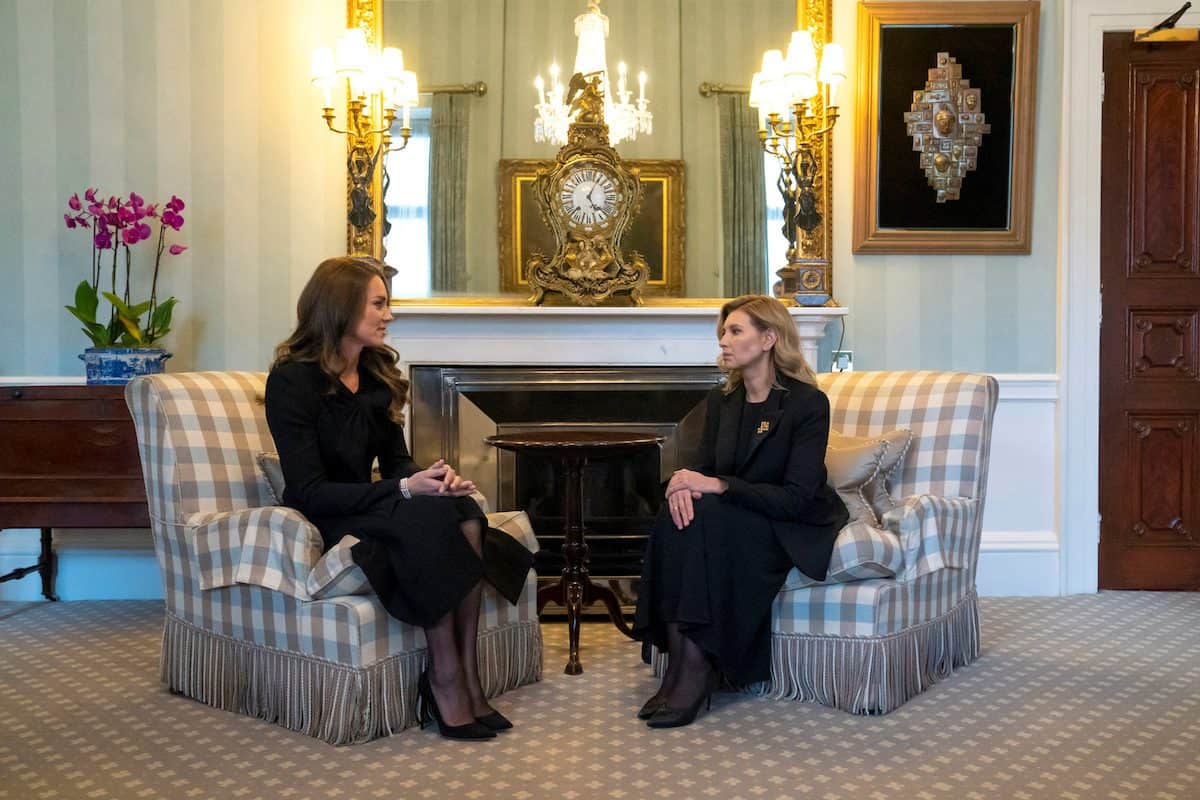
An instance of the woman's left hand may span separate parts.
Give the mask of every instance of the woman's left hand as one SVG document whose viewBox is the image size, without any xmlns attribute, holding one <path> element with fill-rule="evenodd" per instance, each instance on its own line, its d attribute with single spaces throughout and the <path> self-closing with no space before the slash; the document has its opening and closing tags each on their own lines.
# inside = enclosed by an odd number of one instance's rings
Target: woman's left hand
<svg viewBox="0 0 1200 800">
<path fill-rule="evenodd" d="M 683 469 L 675 472 L 668 483 L 666 494 L 668 498 L 674 493 L 687 490 L 693 499 L 697 499 L 703 494 L 722 494 L 727 488 L 725 482 L 718 478 L 705 475 L 692 470 Z"/>
</svg>

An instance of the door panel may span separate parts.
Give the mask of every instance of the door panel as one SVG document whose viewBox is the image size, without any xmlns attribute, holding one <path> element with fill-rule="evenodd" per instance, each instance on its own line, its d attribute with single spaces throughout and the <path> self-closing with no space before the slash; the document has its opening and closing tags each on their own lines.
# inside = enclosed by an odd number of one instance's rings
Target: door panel
<svg viewBox="0 0 1200 800">
<path fill-rule="evenodd" d="M 1200 44 L 1134 45 L 1130 33 L 1107 33 L 1104 42 L 1105 91 L 1102 140 L 1101 255 L 1102 317 L 1100 346 L 1100 588 L 1153 589 L 1200 589 L 1200 307 Z"/>
</svg>

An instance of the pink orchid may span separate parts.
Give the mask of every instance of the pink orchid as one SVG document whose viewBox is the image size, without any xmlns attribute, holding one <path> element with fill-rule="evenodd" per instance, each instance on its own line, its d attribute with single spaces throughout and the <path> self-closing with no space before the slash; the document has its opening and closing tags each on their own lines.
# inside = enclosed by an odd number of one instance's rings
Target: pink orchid
<svg viewBox="0 0 1200 800">
<path fill-rule="evenodd" d="M 82 207 L 80 200 L 77 193 L 72 195 L 68 201 L 68 205 L 70 209 L 76 211 L 80 211 Z"/>
<path fill-rule="evenodd" d="M 144 205 L 144 199 L 140 196 L 134 192 L 131 192 L 129 198 L 129 202 L 134 209 L 136 209 Z"/>
<path fill-rule="evenodd" d="M 161 216 L 162 223 L 177 231 L 180 230 L 184 223 L 184 218 L 173 210 L 165 210 Z"/>
<path fill-rule="evenodd" d="M 94 202 L 88 206 L 87 211 L 94 216 L 100 216 L 103 212 L 103 206 L 100 204 Z"/>
<path fill-rule="evenodd" d="M 68 229 L 74 229 L 77 227 L 77 223 L 76 219 L 67 214 L 64 214 L 64 220 L 66 225 Z"/>
<path fill-rule="evenodd" d="M 177 244 L 174 244 L 169 247 L 169 253 L 176 256 L 179 255 L 188 249 L 189 247 Z"/>
<path fill-rule="evenodd" d="M 88 188 L 84 194 L 85 199 L 89 201 L 94 203 L 96 200 L 96 192 L 99 191 L 95 188 Z"/>
<path fill-rule="evenodd" d="M 172 211 L 177 212 L 181 211 L 185 208 L 185 204 L 183 200 L 174 195 L 172 196 L 166 207 Z"/>
<path fill-rule="evenodd" d="M 96 248 L 103 250 L 110 249 L 113 245 L 112 237 L 110 231 L 107 229 L 101 229 L 94 235 L 94 244 Z"/>
</svg>

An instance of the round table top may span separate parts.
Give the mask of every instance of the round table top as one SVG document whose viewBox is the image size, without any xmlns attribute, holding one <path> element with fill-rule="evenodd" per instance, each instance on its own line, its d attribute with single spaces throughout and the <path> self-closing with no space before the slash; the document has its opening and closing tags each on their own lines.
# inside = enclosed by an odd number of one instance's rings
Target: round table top
<svg viewBox="0 0 1200 800">
<path fill-rule="evenodd" d="M 546 451 L 585 450 L 593 453 L 628 449 L 661 444 L 666 438 L 658 434 L 641 432 L 593 429 L 588 430 L 551 429 L 516 433 L 494 435 L 485 438 L 485 442 L 500 449 L 513 450 L 541 450 Z"/>
</svg>

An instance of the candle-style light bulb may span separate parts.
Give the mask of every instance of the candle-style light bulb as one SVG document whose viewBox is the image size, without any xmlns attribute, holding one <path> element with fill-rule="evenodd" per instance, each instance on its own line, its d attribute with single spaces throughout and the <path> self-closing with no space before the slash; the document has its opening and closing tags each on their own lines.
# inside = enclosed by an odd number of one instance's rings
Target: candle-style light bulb
<svg viewBox="0 0 1200 800">
<path fill-rule="evenodd" d="M 545 103 L 544 90 L 545 84 L 542 77 L 539 73 L 535 78 L 534 85 L 538 95 L 538 102 L 540 106 Z"/>
</svg>

